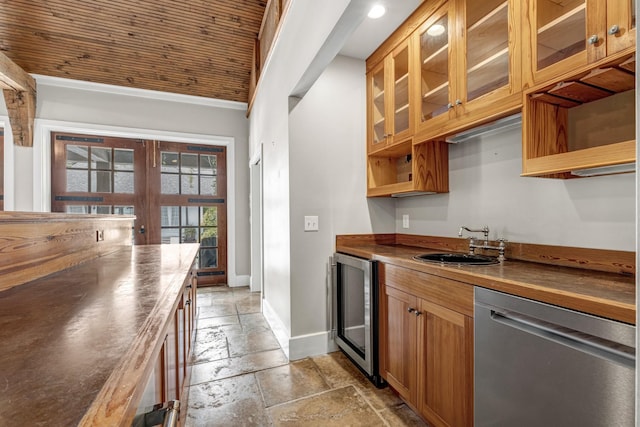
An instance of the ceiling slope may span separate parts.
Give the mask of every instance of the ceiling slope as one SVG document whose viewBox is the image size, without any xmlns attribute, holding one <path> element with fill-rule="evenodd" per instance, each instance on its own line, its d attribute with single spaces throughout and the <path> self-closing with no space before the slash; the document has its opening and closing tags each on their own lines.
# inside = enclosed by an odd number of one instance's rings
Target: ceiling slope
<svg viewBox="0 0 640 427">
<path fill-rule="evenodd" d="M 140 1 L 118 0 L 0 0 L 0 50 L 29 73 L 122 86 L 242 102 L 247 102 L 252 50 L 259 30 L 267 0 L 198 0 L 192 1 L 148 0 Z"/>
</svg>

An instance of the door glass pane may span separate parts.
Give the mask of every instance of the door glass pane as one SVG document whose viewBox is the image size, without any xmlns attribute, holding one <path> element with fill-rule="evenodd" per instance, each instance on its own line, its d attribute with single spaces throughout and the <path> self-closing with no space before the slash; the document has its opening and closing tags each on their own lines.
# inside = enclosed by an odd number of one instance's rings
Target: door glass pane
<svg viewBox="0 0 640 427">
<path fill-rule="evenodd" d="M 181 243 L 197 243 L 198 241 L 198 237 L 197 228 L 189 227 L 185 228 L 181 228 Z"/>
<path fill-rule="evenodd" d="M 99 192 L 110 193 L 112 190 L 111 185 L 111 181 L 112 171 L 91 171 L 91 192 Z"/>
<path fill-rule="evenodd" d="M 161 227 L 174 227 L 180 225 L 180 219 L 179 215 L 180 211 L 178 206 L 161 206 Z"/>
<path fill-rule="evenodd" d="M 201 248 L 200 252 L 199 261 L 199 268 L 218 268 L 218 248 Z"/>
<path fill-rule="evenodd" d="M 217 209 L 219 208 L 215 207 L 202 207 L 201 210 L 202 215 L 201 226 L 217 226 Z"/>
<path fill-rule="evenodd" d="M 111 156 L 112 150 L 109 148 L 91 147 L 91 169 L 106 170 L 111 170 Z"/>
<path fill-rule="evenodd" d="M 176 244 L 180 243 L 180 228 L 161 228 L 161 244 Z"/>
<path fill-rule="evenodd" d="M 65 150 L 66 152 L 66 166 L 69 170 L 71 168 L 78 169 L 88 169 L 88 147 L 84 146 L 67 145 Z"/>
<path fill-rule="evenodd" d="M 115 148 L 114 151 L 114 169 L 121 171 L 134 171 L 134 151 L 127 149 L 119 149 Z"/>
<path fill-rule="evenodd" d="M 134 194 L 134 172 L 114 172 L 114 193 Z"/>
<path fill-rule="evenodd" d="M 200 155 L 200 175 L 217 175 L 217 155 Z"/>
<path fill-rule="evenodd" d="M 92 209 L 90 210 L 92 214 L 111 214 L 112 212 L 112 207 L 107 205 L 96 205 L 89 207 Z"/>
<path fill-rule="evenodd" d="M 217 195 L 217 177 L 213 176 L 200 176 L 200 195 Z"/>
<path fill-rule="evenodd" d="M 421 75 L 422 112 L 421 116 L 422 122 L 447 112 L 449 100 L 448 63 L 448 16 L 446 13 L 442 18 L 426 29 L 420 36 Z"/>
<path fill-rule="evenodd" d="M 384 81 L 384 69 L 382 66 L 379 71 L 374 74 L 371 82 L 372 88 L 372 94 L 373 102 L 372 100 L 373 128 L 373 142 L 378 143 L 384 140 L 386 135 L 385 128 L 385 104 Z"/>
<path fill-rule="evenodd" d="M 198 206 L 184 206 L 180 209 L 182 210 L 181 214 L 181 226 L 198 226 L 199 224 L 200 210 Z"/>
<path fill-rule="evenodd" d="M 88 192 L 89 188 L 89 174 L 88 170 L 77 170 L 67 169 L 66 174 L 66 191 L 71 192 Z"/>
<path fill-rule="evenodd" d="M 162 173 L 161 178 L 161 194 L 179 194 L 179 175 L 173 174 L 168 174 Z"/>
<path fill-rule="evenodd" d="M 134 215 L 135 211 L 134 206 L 114 206 L 113 209 L 113 213 L 117 215 Z"/>
<path fill-rule="evenodd" d="M 394 57 L 394 76 L 395 80 L 394 101 L 394 133 L 396 134 L 409 129 L 409 95 L 408 86 L 409 76 L 408 71 L 409 67 L 408 54 L 408 47 L 405 47 L 399 54 Z"/>
<path fill-rule="evenodd" d="M 466 10 L 467 48 L 467 102 L 508 84 L 509 80 L 508 11 L 508 2 L 503 0 L 487 0 L 482 2 L 467 0 Z"/>
<path fill-rule="evenodd" d="M 188 195 L 198 194 L 198 175 L 181 175 L 181 194 L 190 194 Z"/>
<path fill-rule="evenodd" d="M 161 152 L 161 172 L 166 172 L 177 173 L 179 172 L 178 157 L 178 153 L 172 152 Z"/>
<path fill-rule="evenodd" d="M 537 52 L 537 70 L 542 69 L 585 50 L 587 41 L 586 32 L 586 5 L 585 0 L 572 0 L 560 2 L 553 2 L 546 0 L 537 0 Z"/>
<path fill-rule="evenodd" d="M 198 155 L 196 154 L 181 153 L 181 172 L 188 174 L 198 174 Z"/>
</svg>

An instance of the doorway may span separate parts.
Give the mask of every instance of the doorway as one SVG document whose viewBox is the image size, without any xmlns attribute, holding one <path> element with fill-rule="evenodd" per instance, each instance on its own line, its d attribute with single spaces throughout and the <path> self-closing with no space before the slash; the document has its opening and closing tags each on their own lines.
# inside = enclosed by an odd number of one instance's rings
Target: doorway
<svg viewBox="0 0 640 427">
<path fill-rule="evenodd" d="M 198 284 L 227 283 L 226 194 L 226 147 L 150 140 L 52 132 L 51 209 L 55 212 L 94 214 L 127 214 L 136 216 L 133 233 L 134 244 L 174 244 L 196 242 L 201 245 L 197 263 Z"/>
<path fill-rule="evenodd" d="M 251 244 L 251 277 L 250 288 L 251 292 L 261 292 L 264 299 L 263 278 L 263 224 L 262 191 L 262 164 L 260 159 L 250 162 L 250 208 Z"/>
</svg>

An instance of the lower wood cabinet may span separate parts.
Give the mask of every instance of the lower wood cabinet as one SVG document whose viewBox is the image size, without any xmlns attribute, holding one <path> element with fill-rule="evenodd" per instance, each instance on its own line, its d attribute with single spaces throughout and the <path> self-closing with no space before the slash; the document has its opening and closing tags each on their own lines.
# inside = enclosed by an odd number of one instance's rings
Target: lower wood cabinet
<svg viewBox="0 0 640 427">
<path fill-rule="evenodd" d="M 407 403 L 433 426 L 472 426 L 473 420 L 473 286 L 466 284 L 392 265 L 383 265 L 381 277 L 382 294 L 380 311 L 381 357 L 382 375 Z"/>
<path fill-rule="evenodd" d="M 180 400 L 180 425 L 184 425 L 191 367 L 189 361 L 195 337 L 195 326 L 197 281 L 192 271 L 185 281 L 183 289 L 178 301 L 178 306 L 169 320 L 163 344 L 156 359 L 151 376 L 148 381 L 139 406 L 138 415 L 151 411 L 154 405 L 177 400 Z"/>
</svg>

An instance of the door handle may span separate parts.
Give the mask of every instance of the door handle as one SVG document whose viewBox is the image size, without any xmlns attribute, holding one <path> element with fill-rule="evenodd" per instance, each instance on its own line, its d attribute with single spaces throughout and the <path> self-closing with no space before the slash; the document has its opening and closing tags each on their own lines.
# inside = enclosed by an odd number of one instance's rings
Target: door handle
<svg viewBox="0 0 640 427">
<path fill-rule="evenodd" d="M 146 226 L 142 225 L 140 227 L 139 233 L 141 234 L 145 234 L 145 227 Z"/>
</svg>

